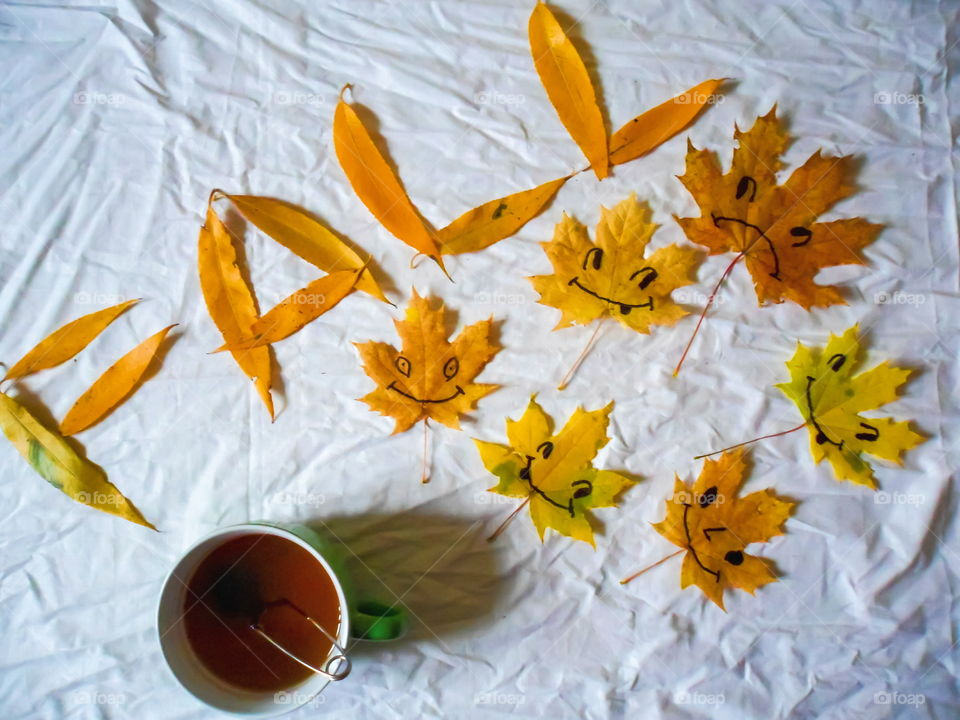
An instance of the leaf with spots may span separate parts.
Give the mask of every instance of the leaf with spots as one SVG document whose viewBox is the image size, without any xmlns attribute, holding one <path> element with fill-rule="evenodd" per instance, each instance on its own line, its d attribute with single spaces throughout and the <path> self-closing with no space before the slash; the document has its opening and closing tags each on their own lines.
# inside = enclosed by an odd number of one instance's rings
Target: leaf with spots
<svg viewBox="0 0 960 720">
<path fill-rule="evenodd" d="M 156 529 L 124 495 L 107 479 L 103 470 L 80 455 L 70 443 L 61 435 L 44 427 L 24 406 L 8 395 L 0 393 L 0 428 L 16 449 L 45 480 L 71 498 L 98 510 L 118 516 L 129 521 L 152 529 Z"/>
<path fill-rule="evenodd" d="M 759 305 L 789 301 L 808 309 L 846 303 L 837 286 L 816 284 L 815 278 L 823 268 L 848 264 L 866 264 L 861 251 L 874 240 L 882 227 L 858 217 L 819 221 L 820 216 L 856 191 L 853 181 L 855 162 L 851 156 L 824 157 L 818 149 L 780 185 L 777 176 L 783 165 L 780 158 L 790 141 L 774 109 L 757 120 L 749 131 L 734 130 L 737 144 L 729 172 L 723 173 L 715 153 L 688 146 L 685 173 L 679 178 L 699 206 L 700 217 L 676 218 L 690 240 L 707 248 L 711 254 L 735 253 L 703 311 L 701 322 L 721 285 L 736 263 L 743 259 L 752 277 Z"/>
<path fill-rule="evenodd" d="M 490 201 L 465 213 L 437 233 L 442 254 L 453 255 L 478 251 L 514 234 L 531 219 L 539 214 L 568 178 L 569 176 L 544 183 L 534 188 Z"/>
<path fill-rule="evenodd" d="M 432 419 L 454 429 L 459 429 L 459 417 L 473 409 L 477 401 L 499 386 L 474 382 L 475 378 L 500 349 L 492 340 L 493 323 L 492 318 L 466 326 L 451 343 L 444 325 L 444 307 L 432 308 L 429 301 L 414 290 L 403 320 L 395 320 L 395 326 L 401 341 L 401 350 L 385 342 L 355 343 L 367 375 L 376 383 L 377 387 L 361 399 L 374 411 L 395 420 L 394 434 L 405 431 L 421 420 Z"/>
<path fill-rule="evenodd" d="M 499 483 L 488 491 L 508 497 L 523 499 L 542 542 L 546 528 L 552 528 L 560 534 L 595 545 L 589 512 L 593 508 L 615 507 L 620 493 L 634 484 L 634 480 L 614 471 L 594 469 L 593 460 L 597 453 L 609 440 L 607 428 L 613 403 L 594 411 L 588 411 L 578 408 L 559 432 L 553 433 L 553 422 L 533 397 L 530 401 L 521 419 L 505 421 L 509 446 L 474 439 L 485 468 L 499 478 Z"/>
<path fill-rule="evenodd" d="M 724 590 L 733 587 L 753 594 L 757 588 L 778 580 L 768 560 L 744 553 L 749 545 L 766 541 L 783 533 L 782 527 L 795 505 L 778 497 L 768 488 L 739 498 L 738 493 L 747 471 L 742 451 L 724 453 L 718 460 L 706 460 L 699 476 L 692 487 L 676 477 L 673 495 L 666 502 L 666 517 L 652 526 L 665 538 L 685 551 L 681 572 L 681 588 L 696 584 L 719 608 L 724 609 Z"/>
<path fill-rule="evenodd" d="M 840 336 L 831 335 L 824 348 L 811 348 L 799 343 L 795 355 L 787 364 L 791 380 L 776 386 L 799 407 L 809 432 L 811 453 L 817 464 L 826 458 L 830 463 L 837 479 L 877 488 L 872 467 L 862 455 L 867 454 L 901 465 L 903 453 L 923 442 L 926 438 L 911 429 L 909 421 L 898 421 L 882 417 L 865 417 L 859 413 L 876 409 L 897 399 L 899 389 L 913 372 L 884 362 L 866 371 L 855 374 L 863 362 L 863 352 L 856 324 Z"/>
</svg>

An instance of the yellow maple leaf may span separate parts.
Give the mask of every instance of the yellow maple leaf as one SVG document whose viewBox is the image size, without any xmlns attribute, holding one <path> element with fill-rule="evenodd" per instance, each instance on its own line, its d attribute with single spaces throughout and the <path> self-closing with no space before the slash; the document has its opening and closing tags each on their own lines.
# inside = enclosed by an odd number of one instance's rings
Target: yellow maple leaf
<svg viewBox="0 0 960 720">
<path fill-rule="evenodd" d="M 557 328 L 567 327 L 575 323 L 586 324 L 603 316 L 611 316 L 627 327 L 642 333 L 649 333 L 651 325 L 672 325 L 688 313 L 671 299 L 672 290 L 694 283 L 700 255 L 695 249 L 671 245 L 659 249 L 644 258 L 645 249 L 657 227 L 651 220 L 651 210 L 632 195 L 611 209 L 601 208 L 601 217 L 596 230 L 597 243 L 591 242 L 585 226 L 565 215 L 556 227 L 553 240 L 541 244 L 553 266 L 554 274 L 530 277 L 532 284 L 540 295 L 539 303 L 561 309 L 562 316 Z"/>
<path fill-rule="evenodd" d="M 853 157 L 824 157 L 818 150 L 781 185 L 777 183 L 777 172 L 782 168 L 781 155 L 790 141 L 777 116 L 775 106 L 766 116 L 760 117 L 749 131 L 734 130 L 739 146 L 734 151 L 731 169 L 723 175 L 715 153 L 688 146 L 685 175 L 679 177 L 700 207 L 701 217 L 676 219 L 692 242 L 708 247 L 711 254 L 738 253 L 733 262 L 744 259 L 754 281 L 758 303 L 792 301 L 807 309 L 845 303 L 836 286 L 815 284 L 814 277 L 825 267 L 847 264 L 865 264 L 859 251 L 874 240 L 881 227 L 858 217 L 817 223 L 818 217 L 855 191 L 851 177 L 855 165 Z"/>
<path fill-rule="evenodd" d="M 832 334 L 824 349 L 810 348 L 799 343 L 795 355 L 787 364 L 791 378 L 789 382 L 777 385 L 799 408 L 809 430 L 813 458 L 819 464 L 825 457 L 830 462 L 836 477 L 876 489 L 872 466 L 862 456 L 863 452 L 902 465 L 902 454 L 925 440 L 923 436 L 911 430 L 909 422 L 882 418 L 863 417 L 858 413 L 875 409 L 897 399 L 899 388 L 911 374 L 911 370 L 892 366 L 886 361 L 865 372 L 853 375 L 862 362 L 862 350 L 856 324 L 838 337 Z"/>
<path fill-rule="evenodd" d="M 421 419 L 432 419 L 459 430 L 459 417 L 473 408 L 477 401 L 496 389 L 497 385 L 472 382 L 482 369 L 500 349 L 491 339 L 492 318 L 465 327 L 451 343 L 444 327 L 444 308 L 432 309 L 428 300 L 414 291 L 404 319 L 394 322 L 402 343 L 402 351 L 385 342 L 354 343 L 360 354 L 366 374 L 377 383 L 377 388 L 361 399 L 370 409 L 395 420 L 394 433 L 404 432 Z"/>
<path fill-rule="evenodd" d="M 686 551 L 681 572 L 681 588 L 695 585 L 723 610 L 723 596 L 725 588 L 737 588 L 753 594 L 756 589 L 777 579 L 768 561 L 744 552 L 747 546 L 783 534 L 782 526 L 795 504 L 778 498 L 769 488 L 741 497 L 736 496 L 746 473 L 743 451 L 726 452 L 718 460 L 706 460 L 699 476 L 692 487 L 676 477 L 673 495 L 666 501 L 666 514 L 664 520 L 652 526 L 668 540 Z"/>
<path fill-rule="evenodd" d="M 577 409 L 560 432 L 553 434 L 551 419 L 535 400 L 534 395 L 520 421 L 506 419 L 508 446 L 474 439 L 485 467 L 499 478 L 499 483 L 488 491 L 509 497 L 527 498 L 530 515 L 542 542 L 546 527 L 550 527 L 562 534 L 595 546 L 593 533 L 587 512 L 592 508 L 616 506 L 616 496 L 635 481 L 613 471 L 595 469 L 591 463 L 598 450 L 609 441 L 606 431 L 613 403 L 594 411 Z"/>
</svg>

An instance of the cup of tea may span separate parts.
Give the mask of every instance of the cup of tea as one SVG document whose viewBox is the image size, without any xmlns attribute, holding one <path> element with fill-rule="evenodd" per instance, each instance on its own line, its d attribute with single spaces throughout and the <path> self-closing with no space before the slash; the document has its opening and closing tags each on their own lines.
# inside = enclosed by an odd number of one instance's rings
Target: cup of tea
<svg viewBox="0 0 960 720">
<path fill-rule="evenodd" d="M 176 564 L 164 583 L 158 607 L 158 632 L 163 655 L 180 684 L 203 703 L 222 711 L 261 718 L 286 712 L 313 700 L 330 682 L 344 679 L 352 667 L 346 649 L 350 639 L 391 640 L 403 635 L 407 620 L 401 608 L 358 598 L 351 588 L 341 549 L 304 525 L 257 522 L 221 528 L 195 543 Z"/>
</svg>

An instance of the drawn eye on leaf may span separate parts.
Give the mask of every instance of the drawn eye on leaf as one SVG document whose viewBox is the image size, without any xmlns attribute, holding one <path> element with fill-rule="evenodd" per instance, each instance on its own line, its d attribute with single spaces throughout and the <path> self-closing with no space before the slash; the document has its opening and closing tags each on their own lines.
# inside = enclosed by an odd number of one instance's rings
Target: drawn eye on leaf
<svg viewBox="0 0 960 720">
<path fill-rule="evenodd" d="M 409 378 L 411 373 L 411 365 L 409 360 L 405 357 L 401 355 L 398 355 L 394 364 L 399 373 L 404 376 Z"/>
<path fill-rule="evenodd" d="M 738 183 L 735 198 L 740 200 L 749 194 L 747 198 L 748 202 L 752 202 L 755 200 L 757 189 L 757 184 L 753 177 L 747 176 L 742 176 Z"/>
<path fill-rule="evenodd" d="M 443 368 L 443 374 L 446 379 L 450 380 L 456 376 L 459 371 L 459 362 L 456 357 L 448 359 Z"/>
<path fill-rule="evenodd" d="M 559 533 L 594 545 L 594 538 L 588 515 L 591 508 L 616 507 L 616 497 L 635 481 L 614 471 L 594 469 L 592 462 L 598 450 L 608 442 L 606 431 L 613 403 L 592 412 L 578 408 L 559 432 L 553 433 L 551 420 L 533 397 L 520 420 L 507 420 L 508 446 L 474 439 L 484 466 L 499 479 L 499 483 L 488 491 L 524 500 L 520 507 L 529 506 L 529 513 L 542 541 L 547 528 L 552 528 Z M 495 538 L 518 513 L 514 512 L 489 539 Z"/>
</svg>

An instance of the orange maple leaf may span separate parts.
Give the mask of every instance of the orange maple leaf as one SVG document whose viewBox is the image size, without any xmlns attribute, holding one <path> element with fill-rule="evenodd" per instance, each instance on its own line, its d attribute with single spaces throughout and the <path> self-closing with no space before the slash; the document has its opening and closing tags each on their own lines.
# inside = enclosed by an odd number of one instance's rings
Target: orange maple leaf
<svg viewBox="0 0 960 720">
<path fill-rule="evenodd" d="M 782 526 L 792 511 L 794 504 L 777 496 L 769 489 L 757 491 L 743 497 L 736 496 L 747 472 L 743 451 L 723 453 L 719 459 L 705 461 L 702 471 L 692 487 L 676 477 L 673 495 L 667 500 L 665 520 L 652 525 L 660 534 L 685 551 L 681 573 L 681 588 L 696 584 L 719 608 L 724 609 L 723 595 L 725 588 L 737 588 L 753 594 L 757 588 L 777 580 L 769 561 L 743 552 L 749 544 L 764 542 L 783 533 Z"/>
<path fill-rule="evenodd" d="M 386 342 L 354 343 L 360 354 L 365 373 L 377 383 L 377 388 L 360 399 L 372 409 L 395 420 L 394 434 L 406 431 L 421 419 L 432 419 L 459 430 L 459 417 L 472 409 L 477 401 L 500 386 L 492 384 L 474 383 L 474 379 L 500 349 L 491 339 L 492 317 L 465 327 L 451 343 L 444 327 L 444 308 L 431 309 L 429 301 L 414 291 L 403 320 L 396 320 L 395 325 L 402 342 L 402 352 Z"/>
<path fill-rule="evenodd" d="M 836 286 L 815 284 L 814 278 L 822 268 L 846 264 L 866 264 L 859 251 L 874 240 L 882 226 L 857 217 L 818 223 L 818 217 L 855 191 L 851 178 L 855 165 L 852 156 L 824 157 L 818 150 L 781 185 L 777 183 L 777 172 L 782 168 L 781 155 L 790 141 L 776 114 L 776 106 L 765 116 L 758 118 L 750 131 L 734 130 L 739 146 L 734 151 L 731 169 L 723 175 L 715 153 L 688 145 L 685 174 L 679 177 L 702 210 L 699 218 L 676 218 L 690 240 L 708 248 L 711 254 L 738 253 L 733 263 L 743 258 L 753 278 L 759 304 L 789 300 L 807 308 L 846 303 Z"/>
</svg>

